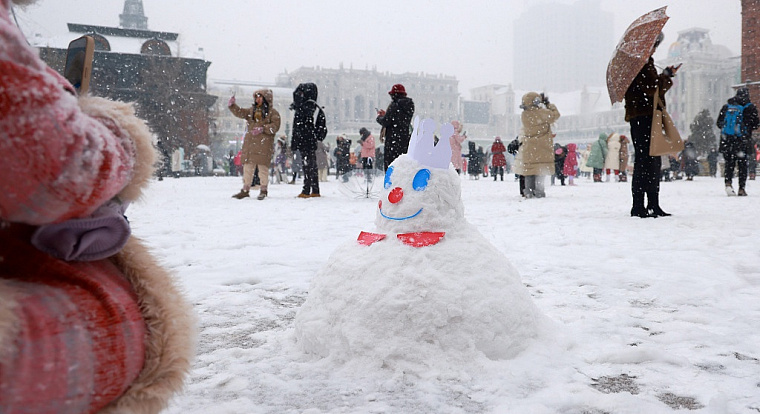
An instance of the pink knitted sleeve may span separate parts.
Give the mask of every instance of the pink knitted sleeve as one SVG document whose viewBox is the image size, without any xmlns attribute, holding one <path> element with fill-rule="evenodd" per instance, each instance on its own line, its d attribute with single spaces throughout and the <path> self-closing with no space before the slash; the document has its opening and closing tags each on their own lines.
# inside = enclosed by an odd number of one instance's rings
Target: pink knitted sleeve
<svg viewBox="0 0 760 414">
<path fill-rule="evenodd" d="M 116 123 L 106 119 L 95 119 L 82 112 L 68 82 L 44 64 L 9 19 L 5 0 L 0 1 L 0 167 L 0 218 L 9 221 L 37 225 L 50 223 L 87 215 L 119 192 L 130 180 L 134 163 L 134 143 Z"/>
</svg>

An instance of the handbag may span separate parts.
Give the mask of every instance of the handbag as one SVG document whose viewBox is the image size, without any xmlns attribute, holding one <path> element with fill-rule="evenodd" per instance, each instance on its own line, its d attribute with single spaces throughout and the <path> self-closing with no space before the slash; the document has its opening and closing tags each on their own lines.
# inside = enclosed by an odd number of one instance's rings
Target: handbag
<svg viewBox="0 0 760 414">
<path fill-rule="evenodd" d="M 654 101 L 654 106 L 652 124 L 650 136 L 651 135 L 649 156 L 660 156 L 668 154 L 680 152 L 684 149 L 684 143 L 670 116 L 662 104 L 659 97 L 659 87 L 655 90 Z"/>
</svg>

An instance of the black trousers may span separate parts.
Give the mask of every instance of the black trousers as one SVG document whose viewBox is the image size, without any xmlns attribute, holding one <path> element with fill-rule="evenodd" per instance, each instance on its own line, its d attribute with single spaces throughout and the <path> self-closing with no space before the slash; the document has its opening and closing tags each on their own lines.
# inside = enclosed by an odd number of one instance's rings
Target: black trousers
<svg viewBox="0 0 760 414">
<path fill-rule="evenodd" d="M 651 140 L 651 134 L 652 116 L 640 116 L 630 120 L 631 134 L 635 155 L 633 173 L 631 185 L 632 197 L 633 201 L 632 206 L 632 212 L 637 212 L 645 210 L 644 201 L 646 195 L 647 201 L 646 209 L 659 209 L 659 196 L 661 168 L 661 156 L 650 156 L 649 152 Z"/>
<path fill-rule="evenodd" d="M 724 175 L 726 185 L 730 185 L 733 178 L 735 167 L 738 167 L 738 176 L 739 188 L 744 188 L 746 183 L 748 172 L 748 160 L 746 148 L 737 145 L 736 148 L 731 148 L 723 154 L 725 160 Z M 745 145 L 744 147 L 749 147 Z"/>
<path fill-rule="evenodd" d="M 315 151 L 301 151 L 303 163 L 302 170 L 304 178 L 304 182 L 302 192 L 304 194 L 320 194 L 318 175 L 318 170 Z"/>
</svg>

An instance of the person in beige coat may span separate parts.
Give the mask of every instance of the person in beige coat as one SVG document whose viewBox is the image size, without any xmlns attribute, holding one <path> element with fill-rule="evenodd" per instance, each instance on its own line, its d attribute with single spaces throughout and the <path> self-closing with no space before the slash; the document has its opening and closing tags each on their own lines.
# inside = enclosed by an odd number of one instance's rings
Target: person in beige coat
<svg viewBox="0 0 760 414">
<path fill-rule="evenodd" d="M 631 141 L 624 135 L 620 135 L 620 151 L 619 155 L 620 165 L 619 170 L 620 168 L 619 181 L 622 182 L 627 182 L 627 173 L 629 161 L 629 152 L 628 145 Z"/>
<path fill-rule="evenodd" d="M 561 116 L 555 105 L 550 103 L 546 95 L 533 92 L 528 92 L 522 98 L 521 107 L 523 111 L 521 117 L 523 128 L 519 137 L 520 148 L 515 160 L 515 172 L 520 175 L 525 176 L 525 187 L 523 195 L 527 198 L 540 197 L 545 197 L 544 182 L 544 176 L 553 174 L 554 168 L 553 137 L 551 125 Z"/>
<path fill-rule="evenodd" d="M 247 131 L 245 135 L 242 149 L 243 177 L 243 187 L 240 192 L 231 197 L 239 199 L 248 197 L 255 169 L 258 167 L 261 181 L 260 193 L 256 199 L 262 200 L 268 196 L 269 171 L 274 149 L 274 137 L 280 127 L 281 120 L 278 112 L 273 106 L 273 91 L 268 89 L 254 91 L 254 105 L 249 108 L 242 108 L 237 105 L 233 95 L 229 100 L 228 107 L 232 114 L 237 117 L 243 119 L 247 122 Z"/>
<path fill-rule="evenodd" d="M 620 171 L 620 147 L 621 149 L 620 135 L 616 133 L 611 133 L 607 139 L 607 154 L 605 158 L 605 162 L 604 167 L 606 175 L 605 181 L 609 182 L 611 174 L 614 174 L 616 182 Z"/>
</svg>

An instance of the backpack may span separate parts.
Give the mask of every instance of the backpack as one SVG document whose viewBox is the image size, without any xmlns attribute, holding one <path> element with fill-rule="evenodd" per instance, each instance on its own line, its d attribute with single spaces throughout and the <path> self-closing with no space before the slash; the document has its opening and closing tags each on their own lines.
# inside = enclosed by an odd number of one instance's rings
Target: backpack
<svg viewBox="0 0 760 414">
<path fill-rule="evenodd" d="M 324 140 L 327 134 L 326 117 L 322 108 L 317 105 L 318 112 L 314 131 L 316 138 L 320 142 Z"/>
<path fill-rule="evenodd" d="M 746 135 L 746 128 L 743 122 L 743 111 L 751 104 L 742 105 L 727 104 L 724 120 L 724 125 L 721 131 L 722 134 L 730 136 L 742 136 Z"/>
</svg>

